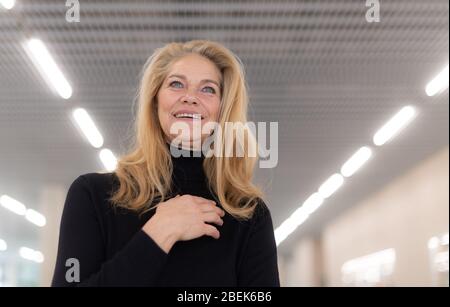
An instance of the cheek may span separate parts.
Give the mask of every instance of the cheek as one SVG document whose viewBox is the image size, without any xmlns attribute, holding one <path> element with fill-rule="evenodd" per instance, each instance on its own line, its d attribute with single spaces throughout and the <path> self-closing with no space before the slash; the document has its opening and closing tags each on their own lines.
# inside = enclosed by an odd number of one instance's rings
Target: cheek
<svg viewBox="0 0 450 307">
<path fill-rule="evenodd" d="M 157 107 L 157 114 L 162 130 L 166 132 L 170 123 L 169 124 L 169 120 L 167 116 L 168 112 L 170 112 L 170 100 L 165 93 L 161 92 L 157 95 L 158 102 Z"/>
<path fill-rule="evenodd" d="M 218 121 L 218 117 L 220 108 L 220 100 L 216 101 L 215 101 L 209 105 L 208 110 L 208 111 L 210 115 L 210 120 L 213 121 Z"/>
<path fill-rule="evenodd" d="M 164 91 L 162 91 L 158 96 L 158 116 L 161 123 L 164 127 L 162 128 L 167 129 L 168 125 L 170 125 L 171 117 L 171 112 L 172 112 L 178 98 L 179 97 L 171 93 Z"/>
<path fill-rule="evenodd" d="M 168 112 L 171 108 L 173 104 L 173 98 L 167 93 L 163 91 L 158 96 L 158 110 L 160 114 L 166 112 Z"/>
</svg>

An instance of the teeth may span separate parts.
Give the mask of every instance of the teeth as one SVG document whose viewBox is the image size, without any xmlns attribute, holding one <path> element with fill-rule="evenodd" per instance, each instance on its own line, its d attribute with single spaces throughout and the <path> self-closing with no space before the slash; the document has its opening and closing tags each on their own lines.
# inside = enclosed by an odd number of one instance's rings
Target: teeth
<svg viewBox="0 0 450 307">
<path fill-rule="evenodd" d="M 181 114 L 176 114 L 175 117 L 178 118 L 184 118 L 186 117 L 196 119 L 201 119 L 201 115 L 199 114 L 195 114 L 183 113 L 179 113 Z"/>
</svg>

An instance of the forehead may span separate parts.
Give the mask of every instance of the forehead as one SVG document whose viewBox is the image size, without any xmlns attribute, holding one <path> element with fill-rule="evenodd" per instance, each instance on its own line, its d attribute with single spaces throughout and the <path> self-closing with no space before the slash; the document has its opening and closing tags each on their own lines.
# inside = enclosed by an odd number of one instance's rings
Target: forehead
<svg viewBox="0 0 450 307">
<path fill-rule="evenodd" d="M 195 79 L 199 81 L 203 79 L 211 79 L 220 82 L 221 78 L 221 74 L 219 70 L 215 64 L 211 60 L 199 55 L 193 54 L 185 56 L 178 60 L 172 65 L 168 75 L 169 76 L 172 74 L 184 75 L 188 79 Z"/>
</svg>

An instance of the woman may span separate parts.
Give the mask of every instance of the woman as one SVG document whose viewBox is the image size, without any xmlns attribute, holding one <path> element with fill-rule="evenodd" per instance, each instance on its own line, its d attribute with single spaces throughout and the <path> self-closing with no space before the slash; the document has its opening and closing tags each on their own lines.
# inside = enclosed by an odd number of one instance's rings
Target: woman
<svg viewBox="0 0 450 307">
<path fill-rule="evenodd" d="M 197 40 L 184 43 L 171 43 L 155 51 L 144 67 L 139 93 L 139 107 L 136 123 L 136 141 L 132 151 L 120 159 L 115 173 L 102 174 L 93 173 L 80 176 L 71 185 L 66 199 L 61 225 L 57 260 L 52 286 L 76 285 L 93 286 L 126 285 L 131 286 L 279 286 L 276 247 L 270 213 L 261 198 L 261 192 L 251 181 L 256 158 L 246 154 L 242 157 L 225 157 L 226 134 L 220 134 L 211 129 L 200 135 L 193 133 L 196 125 L 205 128 L 212 123 L 217 123 L 215 127 L 223 128 L 226 122 L 245 123 L 248 102 L 243 70 L 239 60 L 231 51 L 218 43 Z M 214 141 L 209 148 L 217 154 L 211 155 L 200 149 L 211 137 Z M 184 125 L 188 131 L 180 137 L 173 128 L 177 125 Z M 236 147 L 242 148 L 242 140 L 233 135 L 228 137 Z M 173 155 L 178 149 L 182 155 Z"/>
</svg>

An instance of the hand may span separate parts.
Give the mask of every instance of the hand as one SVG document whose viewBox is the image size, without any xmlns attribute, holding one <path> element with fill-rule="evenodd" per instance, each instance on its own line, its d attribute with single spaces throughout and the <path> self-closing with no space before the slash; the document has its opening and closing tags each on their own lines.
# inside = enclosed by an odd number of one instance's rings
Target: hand
<svg viewBox="0 0 450 307">
<path fill-rule="evenodd" d="M 169 252 L 175 242 L 191 240 L 206 235 L 218 239 L 220 234 L 216 227 L 206 223 L 213 223 L 222 227 L 223 223 L 222 217 L 226 214 L 223 210 L 216 206 L 215 202 L 198 196 L 186 195 L 181 196 L 177 196 L 157 205 L 156 212 L 152 218 L 143 226 L 143 231 L 148 235 L 167 253 Z"/>
</svg>

